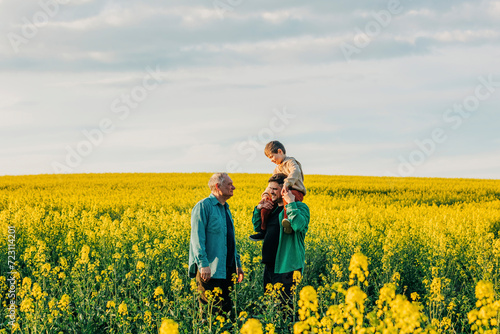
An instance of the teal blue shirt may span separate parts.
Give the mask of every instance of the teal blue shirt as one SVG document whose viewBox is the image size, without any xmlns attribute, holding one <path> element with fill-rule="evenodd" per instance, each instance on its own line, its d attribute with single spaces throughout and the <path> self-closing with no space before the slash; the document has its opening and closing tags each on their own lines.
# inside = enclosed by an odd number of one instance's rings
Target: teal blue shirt
<svg viewBox="0 0 500 334">
<path fill-rule="evenodd" d="M 278 218 L 281 226 L 279 242 L 275 264 L 275 273 L 287 273 L 296 270 L 303 269 L 305 264 L 305 238 L 310 218 L 310 214 L 308 206 L 302 202 L 293 202 L 286 205 L 287 216 L 290 221 L 293 232 L 289 234 L 284 233 L 281 223 L 284 215 L 284 211 L 281 212 Z M 252 219 L 254 230 L 258 232 L 261 230 L 261 218 L 260 211 L 255 207 Z"/>
<path fill-rule="evenodd" d="M 228 204 L 222 205 L 212 193 L 210 196 L 202 200 L 196 204 L 192 211 L 191 218 L 191 233 L 189 255 L 189 277 L 195 277 L 197 268 L 210 266 L 212 278 L 219 279 L 226 279 L 227 235 L 226 213 L 227 211 L 234 229 L 234 222 Z M 240 258 L 235 247 L 234 255 L 236 267 L 241 267 Z M 234 231 L 232 237 L 234 239 Z"/>
</svg>

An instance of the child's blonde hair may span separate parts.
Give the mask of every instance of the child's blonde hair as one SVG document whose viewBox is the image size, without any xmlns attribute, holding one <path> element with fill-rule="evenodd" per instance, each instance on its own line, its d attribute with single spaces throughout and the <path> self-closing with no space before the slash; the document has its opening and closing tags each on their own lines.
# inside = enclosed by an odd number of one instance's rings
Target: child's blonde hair
<svg viewBox="0 0 500 334">
<path fill-rule="evenodd" d="M 278 153 L 278 150 L 281 149 L 281 152 L 282 150 L 283 154 L 286 154 L 286 151 L 284 146 L 281 142 L 277 141 L 272 141 L 268 143 L 267 143 L 264 150 L 265 155 L 269 157 L 271 153 Z"/>
</svg>

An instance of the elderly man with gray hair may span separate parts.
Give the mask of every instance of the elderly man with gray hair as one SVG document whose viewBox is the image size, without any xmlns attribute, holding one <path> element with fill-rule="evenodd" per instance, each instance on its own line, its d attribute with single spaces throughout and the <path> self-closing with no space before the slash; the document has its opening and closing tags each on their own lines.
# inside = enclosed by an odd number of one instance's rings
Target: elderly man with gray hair
<svg viewBox="0 0 500 334">
<path fill-rule="evenodd" d="M 234 226 L 232 216 L 226 201 L 233 196 L 233 192 L 235 188 L 231 179 L 227 173 L 214 173 L 208 183 L 211 192 L 210 196 L 200 201 L 194 206 L 191 216 L 191 231 L 189 255 L 189 277 L 196 277 L 197 285 L 200 292 L 200 302 L 206 304 L 207 300 L 204 291 L 211 290 L 217 287 L 221 289 L 220 301 L 216 305 L 214 311 L 218 313 L 222 312 L 230 314 L 232 309 L 232 302 L 229 294 L 234 284 L 231 276 L 236 272 L 238 284 L 243 280 L 244 274 L 241 266 L 240 257 L 236 249 Z"/>
</svg>

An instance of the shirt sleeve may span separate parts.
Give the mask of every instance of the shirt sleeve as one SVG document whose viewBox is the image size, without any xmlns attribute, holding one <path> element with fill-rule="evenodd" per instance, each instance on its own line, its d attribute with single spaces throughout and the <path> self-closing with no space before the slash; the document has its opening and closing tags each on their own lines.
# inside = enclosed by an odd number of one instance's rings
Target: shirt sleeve
<svg viewBox="0 0 500 334">
<path fill-rule="evenodd" d="M 257 207 L 255 207 L 253 213 L 252 220 L 254 231 L 258 232 L 261 231 L 261 222 L 262 224 L 261 215 L 261 210 L 257 209 Z"/>
<path fill-rule="evenodd" d="M 299 232 L 303 231 L 303 232 L 307 231 L 308 226 L 310 218 L 310 214 L 309 209 L 307 205 L 301 202 L 294 202 L 287 204 L 286 208 L 289 221 L 290 219 L 291 226 L 294 231 Z"/>
<path fill-rule="evenodd" d="M 191 243 L 194 257 L 195 261 L 199 268 L 209 266 L 208 258 L 206 251 L 206 229 L 208 221 L 208 214 L 207 209 L 203 203 L 199 203 L 195 205 L 192 211 L 191 218 Z"/>
</svg>

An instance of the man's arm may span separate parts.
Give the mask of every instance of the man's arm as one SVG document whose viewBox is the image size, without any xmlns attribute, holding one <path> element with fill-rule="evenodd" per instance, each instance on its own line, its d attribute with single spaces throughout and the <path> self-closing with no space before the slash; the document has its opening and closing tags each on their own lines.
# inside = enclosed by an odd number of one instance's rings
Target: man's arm
<svg viewBox="0 0 500 334">
<path fill-rule="evenodd" d="M 273 204 L 270 202 L 262 199 L 254 209 L 252 218 L 253 228 L 254 226 L 254 231 L 258 232 L 261 231 L 261 225 L 262 221 L 261 214 L 261 209 L 264 208 L 271 210 L 273 208 Z"/>
<path fill-rule="evenodd" d="M 252 221 L 254 231 L 258 232 L 261 231 L 261 210 L 256 207 L 255 207 L 253 212 Z"/>
<path fill-rule="evenodd" d="M 309 209 L 307 205 L 301 202 L 294 202 L 287 204 L 286 208 L 289 221 L 290 219 L 291 226 L 294 231 L 298 232 L 307 230 L 310 218 L 310 214 Z"/>
<path fill-rule="evenodd" d="M 194 257 L 202 278 L 205 281 L 210 279 L 211 275 L 208 259 L 206 251 L 206 228 L 208 220 L 208 213 L 205 207 L 201 201 L 200 203 L 196 204 L 192 211 L 191 218 L 191 242 L 193 250 Z"/>
</svg>

